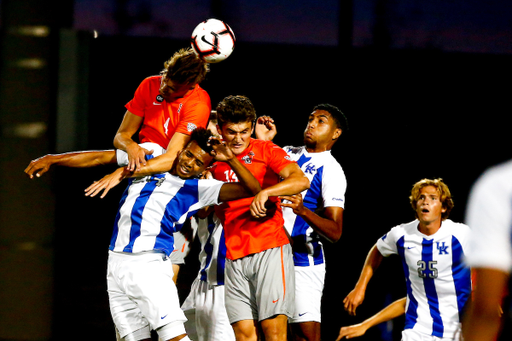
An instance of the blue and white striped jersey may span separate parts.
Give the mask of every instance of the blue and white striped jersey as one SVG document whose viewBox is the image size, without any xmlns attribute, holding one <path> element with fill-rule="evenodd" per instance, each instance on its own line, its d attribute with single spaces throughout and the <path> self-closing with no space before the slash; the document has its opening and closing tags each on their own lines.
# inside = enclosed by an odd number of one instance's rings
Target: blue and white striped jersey
<svg viewBox="0 0 512 341">
<path fill-rule="evenodd" d="M 179 231 L 185 220 L 203 207 L 218 204 L 218 198 L 223 182 L 215 180 L 183 179 L 168 173 L 131 179 L 129 179 L 129 184 L 122 196 L 118 212 L 116 216 L 113 233 L 109 249 L 116 252 L 137 253 L 147 251 L 155 251 L 164 252 L 168 257 L 174 249 L 173 233 Z M 122 152 L 118 150 L 118 161 L 123 159 Z"/>
<path fill-rule="evenodd" d="M 197 225 L 197 233 L 201 246 L 201 250 L 199 254 L 200 269 L 198 276 L 200 280 L 206 282 L 211 286 L 220 285 L 224 285 L 224 276 L 226 253 L 226 247 L 223 227 L 220 221 L 214 213 L 204 219 L 200 219 L 194 216 L 192 223 Z"/>
<path fill-rule="evenodd" d="M 407 299 L 405 329 L 412 329 L 420 333 L 438 337 L 451 338 L 460 330 L 461 314 L 465 304 L 471 293 L 471 280 L 470 269 L 464 265 L 464 254 L 468 246 L 470 231 L 468 226 L 447 219 L 443 221 L 441 227 L 435 234 L 428 236 L 421 233 L 418 229 L 419 220 L 397 226 L 377 241 L 377 247 L 381 254 L 386 257 L 392 254 L 398 254 L 401 258 L 406 281 Z"/>
<path fill-rule="evenodd" d="M 282 148 L 287 152 L 291 159 L 296 162 L 310 181 L 310 188 L 302 192 L 304 206 L 314 212 L 325 208 L 334 206 L 344 208 L 345 200 L 345 193 L 347 184 L 345 175 L 341 166 L 329 151 L 318 153 L 308 153 L 305 147 L 294 147 L 289 146 Z M 286 229 L 294 241 L 294 262 L 295 266 L 307 266 L 325 263 L 323 248 L 318 236 L 308 224 L 300 217 L 294 214 L 292 208 L 283 208 L 283 215 Z"/>
</svg>

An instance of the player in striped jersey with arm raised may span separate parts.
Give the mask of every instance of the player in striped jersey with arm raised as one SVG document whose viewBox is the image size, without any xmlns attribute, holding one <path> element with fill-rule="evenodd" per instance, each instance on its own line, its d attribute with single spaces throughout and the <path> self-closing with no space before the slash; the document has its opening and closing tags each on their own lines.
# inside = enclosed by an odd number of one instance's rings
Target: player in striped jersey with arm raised
<svg viewBox="0 0 512 341">
<path fill-rule="evenodd" d="M 286 230 L 293 240 L 293 253 L 295 273 L 295 312 L 290 321 L 293 340 L 319 341 L 321 333 L 321 300 L 324 287 L 325 271 L 325 259 L 320 235 L 330 242 L 337 242 L 342 235 L 343 215 L 347 182 L 342 167 L 332 155 L 331 150 L 342 134 L 348 130 L 348 124 L 345 115 L 335 106 L 328 104 L 321 104 L 314 107 L 308 119 L 308 123 L 304 132 L 304 146 L 296 147 L 288 146 L 283 148 L 292 160 L 297 162 L 310 182 L 310 188 L 294 196 L 281 196 Z M 257 137 L 263 139 L 271 139 L 276 130 L 270 117 L 259 117 L 257 128 Z"/>
<path fill-rule="evenodd" d="M 219 181 L 196 179 L 213 160 L 207 143 L 210 133 L 201 127 L 194 131 L 186 148 L 180 152 L 176 164 L 169 173 L 164 173 L 132 179 L 122 197 L 116 218 L 110 246 L 107 275 L 107 282 L 111 312 L 120 337 L 124 340 L 143 340 L 150 339 L 150 329 L 156 330 L 161 340 L 188 340 L 183 324 L 186 319 L 180 307 L 176 288 L 172 280 L 173 272 L 169 256 L 173 249 L 173 233 L 179 230 L 184 221 L 199 209 L 203 207 L 254 195 L 261 189 L 259 183 L 224 144 L 213 144 L 213 153 L 217 160 L 227 162 L 242 182 L 227 184 Z M 55 164 L 73 167 L 84 167 L 99 163 L 115 163 L 115 151 L 69 153 L 53 157 Z M 100 180 L 88 188 L 87 195 L 95 196 L 105 188 Z M 30 165 L 25 172 L 31 176 L 44 166 L 36 162 Z M 120 179 L 131 175 L 131 172 L 120 173 Z"/>
<path fill-rule="evenodd" d="M 363 301 L 368 283 L 384 257 L 397 253 L 401 257 L 406 283 L 407 295 L 405 328 L 402 334 L 402 341 L 424 340 L 426 336 L 434 340 L 459 340 L 461 329 L 461 315 L 471 292 L 471 281 L 470 270 L 462 261 L 467 250 L 470 231 L 468 226 L 447 219 L 454 204 L 449 189 L 441 179 L 423 179 L 414 185 L 411 192 L 410 201 L 417 219 L 409 223 L 398 225 L 377 241 L 368 254 L 358 281 L 355 287 L 344 300 L 344 307 L 351 315 L 355 315 L 356 309 Z"/>
</svg>

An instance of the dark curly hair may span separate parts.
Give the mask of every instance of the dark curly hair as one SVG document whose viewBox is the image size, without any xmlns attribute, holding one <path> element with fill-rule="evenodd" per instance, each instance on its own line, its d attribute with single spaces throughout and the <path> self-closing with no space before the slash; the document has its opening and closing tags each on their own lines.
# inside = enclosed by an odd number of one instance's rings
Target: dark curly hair
<svg viewBox="0 0 512 341">
<path fill-rule="evenodd" d="M 228 122 L 233 123 L 250 122 L 254 122 L 256 119 L 256 112 L 253 104 L 248 98 L 244 96 L 237 95 L 235 96 L 228 96 L 218 103 L 216 110 L 217 114 L 217 118 L 219 126 L 221 127 Z"/>
<path fill-rule="evenodd" d="M 209 154 L 210 154 L 213 149 L 212 147 L 208 145 L 209 138 L 213 135 L 211 131 L 206 129 L 202 127 L 197 127 L 191 134 L 190 142 L 195 141 L 201 149 L 202 149 Z"/>
<path fill-rule="evenodd" d="M 313 111 L 319 110 L 323 110 L 329 112 L 333 118 L 336 123 L 337 127 L 338 128 L 339 128 L 344 132 L 348 131 L 349 127 L 348 125 L 348 121 L 345 115 L 340 109 L 333 105 L 329 104 L 319 104 L 319 105 L 314 106 Z"/>
</svg>

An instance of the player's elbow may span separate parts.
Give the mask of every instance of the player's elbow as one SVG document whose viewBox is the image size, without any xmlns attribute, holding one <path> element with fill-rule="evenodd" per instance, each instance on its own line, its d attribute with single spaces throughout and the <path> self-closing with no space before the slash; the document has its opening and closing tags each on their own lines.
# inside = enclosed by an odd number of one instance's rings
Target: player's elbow
<svg viewBox="0 0 512 341">
<path fill-rule="evenodd" d="M 300 188 L 301 189 L 297 192 L 299 193 L 310 188 L 310 183 L 309 179 L 305 176 L 301 176 L 298 180 L 298 185 Z"/>
</svg>

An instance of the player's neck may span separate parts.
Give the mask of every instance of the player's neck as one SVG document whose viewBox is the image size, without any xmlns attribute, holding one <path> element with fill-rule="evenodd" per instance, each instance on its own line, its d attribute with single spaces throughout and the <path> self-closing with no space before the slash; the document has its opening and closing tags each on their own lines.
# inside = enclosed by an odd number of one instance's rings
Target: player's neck
<svg viewBox="0 0 512 341">
<path fill-rule="evenodd" d="M 333 145 L 320 145 L 316 144 L 318 145 L 306 145 L 306 149 L 308 153 L 319 153 L 331 150 L 332 146 Z"/>
<path fill-rule="evenodd" d="M 421 221 L 420 222 L 418 226 L 418 230 L 425 235 L 429 236 L 435 234 L 440 228 L 442 224 L 442 220 L 436 220 L 431 222 Z"/>
</svg>

